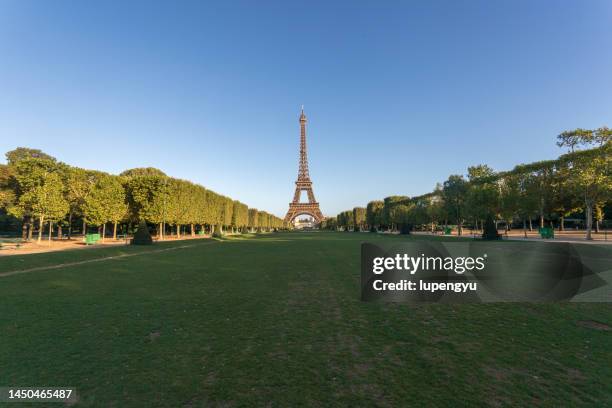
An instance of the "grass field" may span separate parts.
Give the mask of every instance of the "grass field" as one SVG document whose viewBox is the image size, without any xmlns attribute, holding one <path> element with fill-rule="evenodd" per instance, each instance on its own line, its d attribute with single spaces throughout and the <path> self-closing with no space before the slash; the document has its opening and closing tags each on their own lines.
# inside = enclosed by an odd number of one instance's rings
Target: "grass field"
<svg viewBox="0 0 612 408">
<path fill-rule="evenodd" d="M 0 386 L 74 386 L 80 397 L 79 406 L 128 407 L 156 406 L 183 407 L 268 405 L 275 406 L 551 406 L 612 406 L 612 332 L 581 322 L 594 321 L 612 325 L 612 304 L 538 304 L 408 305 L 359 302 L 360 242 L 425 238 L 390 237 L 371 234 L 321 233 L 281 233 L 220 241 L 202 240 L 158 244 L 152 247 L 119 247 L 0 258 L 0 273 L 39 267 L 31 272 L 0 278 Z M 130 256 L 51 269 L 43 267 L 124 254 Z M 186 247 L 158 252 L 150 252 L 179 246 Z"/>
</svg>

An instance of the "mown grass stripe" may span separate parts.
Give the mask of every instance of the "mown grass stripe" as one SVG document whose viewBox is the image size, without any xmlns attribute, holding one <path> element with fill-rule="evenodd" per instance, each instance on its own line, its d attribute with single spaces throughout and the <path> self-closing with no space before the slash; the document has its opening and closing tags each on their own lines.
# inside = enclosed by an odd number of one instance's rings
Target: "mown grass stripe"
<svg viewBox="0 0 612 408">
<path fill-rule="evenodd" d="M 81 261 L 51 265 L 11 271 L 0 273 L 0 278 L 8 277 L 10 276 L 46 270 L 51 270 L 97 262 L 131 257 L 146 254 L 152 254 L 165 252 L 179 249 L 183 249 L 198 246 L 198 244 L 193 244 L 189 245 L 185 245 L 174 247 L 153 250 L 151 251 L 144 251 L 135 253 L 115 255 L 106 257 L 90 259 Z M 211 242 L 205 243 L 210 244 Z"/>
</svg>

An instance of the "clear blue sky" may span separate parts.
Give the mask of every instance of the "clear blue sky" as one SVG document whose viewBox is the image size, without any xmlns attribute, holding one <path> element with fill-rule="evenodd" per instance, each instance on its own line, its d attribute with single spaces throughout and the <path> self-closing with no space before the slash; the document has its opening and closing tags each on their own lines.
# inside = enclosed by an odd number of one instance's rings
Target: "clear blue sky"
<svg viewBox="0 0 612 408">
<path fill-rule="evenodd" d="M 465 173 L 467 166 L 484 162 L 501 171 L 518 163 L 554 158 L 561 152 L 555 145 L 555 136 L 565 128 L 612 126 L 612 0 L 569 1 L 323 2 L 217 2 L 101 2 L 0 0 L 0 152 L 20 146 L 39 148 L 72 165 L 118 173 L 130 167 L 155 166 L 173 176 L 188 179 L 282 217 L 292 196 L 297 173 L 300 105 L 304 103 L 309 122 L 310 171 L 318 201 L 327 216 L 392 194 L 417 195 L 427 192 L 452 173 Z"/>
</svg>

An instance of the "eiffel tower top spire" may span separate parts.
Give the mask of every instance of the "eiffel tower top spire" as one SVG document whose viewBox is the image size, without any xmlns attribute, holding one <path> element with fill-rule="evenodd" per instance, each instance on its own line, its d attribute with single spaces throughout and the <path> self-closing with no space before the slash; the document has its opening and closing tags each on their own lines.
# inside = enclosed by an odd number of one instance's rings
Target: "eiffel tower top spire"
<svg viewBox="0 0 612 408">
<path fill-rule="evenodd" d="M 306 138 L 306 125 L 307 121 L 306 116 L 304 113 L 303 104 L 302 107 L 300 118 L 299 117 L 301 131 L 300 138 L 300 157 L 298 177 L 298 181 L 310 181 L 308 165 L 307 149 Z"/>
</svg>

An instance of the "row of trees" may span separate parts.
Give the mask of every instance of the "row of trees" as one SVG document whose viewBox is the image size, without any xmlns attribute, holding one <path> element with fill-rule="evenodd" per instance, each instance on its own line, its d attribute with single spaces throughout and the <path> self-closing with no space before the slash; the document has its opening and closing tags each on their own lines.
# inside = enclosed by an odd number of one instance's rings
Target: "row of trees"
<svg viewBox="0 0 612 408">
<path fill-rule="evenodd" d="M 74 221 L 81 218 L 83 232 L 90 226 L 100 227 L 104 238 L 107 224 L 113 226 L 113 238 L 117 237 L 117 226 L 121 223 L 135 223 L 142 221 L 157 225 L 157 235 L 162 240 L 168 224 L 180 236 L 186 227 L 191 235 L 195 235 L 196 230 L 223 233 L 224 229 L 239 230 L 267 230 L 283 228 L 283 220 L 271 214 L 251 208 L 245 204 L 188 181 L 169 177 L 160 170 L 152 168 L 139 168 L 126 171 L 117 176 L 101 172 L 72 167 L 38 150 L 25 148 L 19 148 L 6 154 L 8 165 L 0 165 L 0 209 L 7 214 L 21 220 L 23 239 L 31 239 L 34 228 L 38 225 L 38 241 L 42 238 L 44 226 L 48 223 L 50 235 L 53 225 L 57 226 L 58 236 L 62 236 L 62 227 L 66 227 L 70 237 Z"/>
<path fill-rule="evenodd" d="M 466 224 L 481 230 L 485 220 L 492 219 L 497 223 L 502 221 L 507 229 L 518 223 L 522 224 L 523 229 L 533 229 L 534 219 L 540 227 L 557 225 L 560 230 L 565 230 L 565 219 L 571 215 L 584 217 L 587 239 L 591 239 L 594 218 L 596 232 L 604 218 L 605 208 L 612 208 L 612 133 L 607 127 L 594 130 L 579 129 L 562 133 L 558 137 L 558 146 L 567 146 L 570 151 L 557 159 L 520 165 L 509 171 L 497 172 L 485 165 L 469 167 L 466 176 L 452 175 L 432 192 L 418 197 L 392 196 L 380 201 L 370 201 L 365 210 L 365 218 L 361 207 L 342 212 L 333 219 L 326 220 L 324 227 L 362 230 L 383 228 L 409 230 L 413 228 L 425 228 L 433 230 L 438 226 L 451 224 L 456 225 L 460 236 Z M 576 147 L 588 147 L 581 150 Z"/>
</svg>

